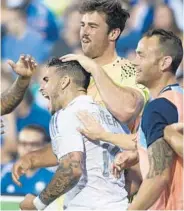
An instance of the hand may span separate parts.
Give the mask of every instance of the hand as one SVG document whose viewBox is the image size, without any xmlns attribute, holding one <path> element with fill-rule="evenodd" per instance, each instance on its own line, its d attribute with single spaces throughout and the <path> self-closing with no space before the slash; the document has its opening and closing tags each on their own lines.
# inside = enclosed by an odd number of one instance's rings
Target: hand
<svg viewBox="0 0 184 211">
<path fill-rule="evenodd" d="M 94 71 L 100 68 L 97 63 L 93 60 L 83 55 L 69 54 L 64 56 L 63 55 L 60 59 L 64 62 L 71 61 L 78 61 L 83 68 L 89 73 L 93 74 L 93 70 Z"/>
<path fill-rule="evenodd" d="M 21 158 L 13 165 L 12 174 L 12 178 L 15 183 L 20 186 L 22 185 L 19 180 L 20 176 L 21 176 L 26 173 L 26 171 L 32 168 L 31 160 L 29 159 L 30 158 L 25 156 Z"/>
<path fill-rule="evenodd" d="M 180 122 L 178 123 L 176 123 L 166 126 L 164 130 L 164 138 L 167 140 L 169 140 L 172 136 L 174 132 L 179 132 L 182 136 L 184 128 L 184 124 Z"/>
<path fill-rule="evenodd" d="M 98 140 L 102 139 L 103 138 L 102 135 L 105 131 L 104 129 L 96 119 L 90 114 L 86 111 L 82 111 L 84 112 L 78 112 L 77 115 L 78 119 L 82 122 L 83 126 L 83 128 L 78 128 L 78 131 L 82 134 L 86 136 L 88 138 L 95 141 Z"/>
<path fill-rule="evenodd" d="M 125 168 L 129 168 L 134 165 L 138 162 L 138 153 L 135 149 L 135 151 L 125 151 L 118 153 L 113 163 L 112 170 L 113 175 L 117 178 L 119 178 L 122 170 L 127 169 Z"/>
<path fill-rule="evenodd" d="M 33 203 L 33 200 L 37 197 L 31 194 L 27 194 L 24 199 L 20 204 L 20 209 L 23 210 L 37 210 Z"/>
<path fill-rule="evenodd" d="M 4 126 L 2 118 L 1 121 L 1 135 L 4 134 Z"/>
<path fill-rule="evenodd" d="M 18 60 L 17 63 L 15 63 L 11 60 L 8 60 L 7 63 L 11 66 L 15 73 L 16 73 L 21 76 L 26 78 L 30 78 L 32 76 L 36 69 L 37 65 L 36 61 L 29 55 L 21 55 Z"/>
</svg>

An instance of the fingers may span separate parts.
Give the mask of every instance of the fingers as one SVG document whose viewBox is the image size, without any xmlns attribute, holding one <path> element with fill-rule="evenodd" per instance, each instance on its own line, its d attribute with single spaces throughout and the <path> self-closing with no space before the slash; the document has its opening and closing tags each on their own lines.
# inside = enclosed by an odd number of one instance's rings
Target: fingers
<svg viewBox="0 0 184 211">
<path fill-rule="evenodd" d="M 78 56 L 74 54 L 67 54 L 67 55 L 60 57 L 60 60 L 64 61 L 62 62 L 74 61 L 74 60 L 78 61 Z"/>
<path fill-rule="evenodd" d="M 27 54 L 26 56 L 22 55 L 21 54 L 20 60 L 24 63 L 26 67 L 30 69 L 32 71 L 37 67 L 37 63 L 36 63 L 34 58 L 31 56 Z"/>
<path fill-rule="evenodd" d="M 81 133 L 81 134 L 86 135 L 86 133 L 85 129 L 79 128 L 76 129 Z"/>
<path fill-rule="evenodd" d="M 181 123 L 175 123 L 175 129 L 180 132 L 183 133 L 184 128 L 184 124 L 180 122 Z"/>
<path fill-rule="evenodd" d="M 98 123 L 96 119 L 92 116 L 93 115 L 86 111 L 81 111 L 77 113 L 77 116 L 79 120 L 84 124 L 82 125 L 89 126 L 93 124 L 97 125 L 96 124 Z"/>
<path fill-rule="evenodd" d="M 12 67 L 10 68 L 15 69 L 16 65 L 12 60 L 7 60 L 7 63 Z"/>
<path fill-rule="evenodd" d="M 21 175 L 18 173 L 19 171 L 20 166 L 18 164 L 14 164 L 12 172 L 12 178 L 15 183 L 19 186 L 23 186 L 22 185 L 19 180 L 19 179 Z"/>
</svg>

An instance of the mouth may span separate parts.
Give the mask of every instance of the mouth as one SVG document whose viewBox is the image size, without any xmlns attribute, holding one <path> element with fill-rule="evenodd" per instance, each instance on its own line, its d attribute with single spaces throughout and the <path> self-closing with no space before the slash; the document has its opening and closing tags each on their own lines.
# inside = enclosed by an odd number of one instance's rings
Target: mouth
<svg viewBox="0 0 184 211">
<path fill-rule="evenodd" d="M 91 42 L 89 41 L 91 40 L 84 38 L 83 38 L 82 41 L 82 43 L 86 44 Z"/>
<path fill-rule="evenodd" d="M 139 69 L 136 70 L 136 75 L 139 75 L 142 71 Z"/>
<path fill-rule="evenodd" d="M 50 97 L 44 93 L 42 93 L 43 97 L 49 100 L 50 100 Z"/>
</svg>

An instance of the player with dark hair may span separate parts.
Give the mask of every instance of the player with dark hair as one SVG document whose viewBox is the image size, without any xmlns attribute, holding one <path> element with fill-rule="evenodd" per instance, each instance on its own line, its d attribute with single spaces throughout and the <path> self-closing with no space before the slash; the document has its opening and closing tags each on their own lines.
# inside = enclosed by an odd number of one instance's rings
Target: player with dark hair
<svg viewBox="0 0 184 211">
<path fill-rule="evenodd" d="M 120 152 L 120 148 L 114 145 L 106 143 L 100 140 L 95 143 L 91 142 L 86 138 L 77 130 L 81 125 L 80 121 L 76 118 L 76 113 L 81 110 L 87 110 L 97 118 L 101 125 L 108 131 L 116 133 L 125 133 L 128 129 L 126 125 L 122 125 L 104 108 L 95 103 L 91 97 L 86 95 L 87 90 L 90 80 L 90 73 L 86 72 L 83 68 L 77 61 L 63 62 L 59 58 L 54 58 L 48 64 L 40 89 L 43 95 L 49 100 L 50 104 L 49 109 L 52 114 L 52 118 L 50 124 L 51 145 L 45 148 L 28 154 L 23 157 L 14 165 L 13 176 L 15 182 L 20 185 L 19 178 L 22 173 L 31 168 L 36 168 L 42 166 L 58 165 L 57 170 L 52 180 L 45 189 L 41 192 L 39 196 L 27 195 L 24 200 L 20 205 L 21 209 L 26 210 L 35 209 L 42 210 L 61 195 L 65 194 L 64 203 L 65 210 L 88 209 L 96 209 L 103 210 L 107 209 L 114 210 L 127 210 L 128 204 L 127 193 L 125 189 L 125 183 L 124 174 L 118 179 L 114 177 L 110 171 L 111 164 L 115 157 Z"/>
</svg>

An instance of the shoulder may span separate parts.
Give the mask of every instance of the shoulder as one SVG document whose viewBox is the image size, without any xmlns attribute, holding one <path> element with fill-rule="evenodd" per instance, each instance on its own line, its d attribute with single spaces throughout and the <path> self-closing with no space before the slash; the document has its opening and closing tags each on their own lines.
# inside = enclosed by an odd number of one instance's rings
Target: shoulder
<svg viewBox="0 0 184 211">
<path fill-rule="evenodd" d="M 135 66 L 131 63 L 132 62 L 124 58 L 122 58 L 120 59 L 121 71 L 121 75 L 124 79 L 125 78 L 135 77 L 135 70 L 136 72 Z"/>
<path fill-rule="evenodd" d="M 170 117 L 172 115 L 171 111 L 177 111 L 177 109 L 175 105 L 169 100 L 163 97 L 162 98 L 158 98 L 154 100 L 147 104 L 143 113 L 143 117 L 153 113 L 159 113 L 161 115 L 167 115 L 167 113 Z"/>
<path fill-rule="evenodd" d="M 148 146 L 158 139 L 158 138 L 163 137 L 163 131 L 166 126 L 173 123 L 178 122 L 178 114 L 176 106 L 171 102 L 168 100 L 164 98 L 159 98 L 157 99 L 156 99 L 151 102 L 145 107 L 142 118 L 141 125 L 142 130 L 146 138 Z"/>
</svg>

